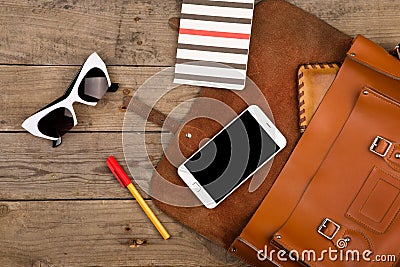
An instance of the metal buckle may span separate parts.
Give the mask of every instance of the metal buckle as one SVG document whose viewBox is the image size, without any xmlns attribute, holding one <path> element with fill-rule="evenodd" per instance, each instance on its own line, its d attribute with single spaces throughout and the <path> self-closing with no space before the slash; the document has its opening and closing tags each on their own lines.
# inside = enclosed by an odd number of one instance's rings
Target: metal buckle
<svg viewBox="0 0 400 267">
<path fill-rule="evenodd" d="M 330 219 L 329 218 L 325 218 L 324 220 L 318 228 L 318 233 L 320 234 L 329 240 L 331 240 L 335 237 L 339 230 L 340 230 L 341 226 L 336 223 Z M 322 230 L 328 226 L 325 225 L 329 222 L 331 223 L 337 228 L 331 236 L 326 235 Z"/>
<path fill-rule="evenodd" d="M 374 140 L 369 149 L 372 152 L 376 154 L 381 157 L 385 157 L 388 153 L 392 145 L 392 142 L 380 136 L 377 136 Z M 376 151 L 375 149 L 378 145 L 380 141 L 383 141 L 387 143 L 388 145 L 388 146 L 384 152 L 383 154 Z"/>
</svg>

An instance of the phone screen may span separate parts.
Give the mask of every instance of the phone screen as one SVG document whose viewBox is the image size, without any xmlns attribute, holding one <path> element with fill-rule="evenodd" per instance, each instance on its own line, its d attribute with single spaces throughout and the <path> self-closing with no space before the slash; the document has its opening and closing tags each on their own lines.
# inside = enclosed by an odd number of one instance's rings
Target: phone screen
<svg viewBox="0 0 400 267">
<path fill-rule="evenodd" d="M 226 128 L 217 135 L 190 158 L 184 165 L 199 183 L 217 203 L 221 200 L 243 181 L 256 171 L 260 166 L 271 158 L 280 148 L 252 115 L 249 111 L 245 111 L 242 115 L 237 118 Z"/>
</svg>

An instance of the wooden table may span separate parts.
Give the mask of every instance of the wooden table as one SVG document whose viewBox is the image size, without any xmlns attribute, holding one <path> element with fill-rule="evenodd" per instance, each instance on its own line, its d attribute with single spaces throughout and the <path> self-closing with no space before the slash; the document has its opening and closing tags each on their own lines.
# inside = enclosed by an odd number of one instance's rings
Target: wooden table
<svg viewBox="0 0 400 267">
<path fill-rule="evenodd" d="M 168 26 L 168 18 L 179 15 L 181 2 L 169 0 L 119 0 L 109 1 L 86 0 L 21 0 L 17 1 L 3 0 L 0 4 L 0 111 L 0 266 L 226 266 L 240 266 L 244 265 L 222 249 L 156 210 L 148 197 L 149 202 L 172 235 L 170 241 L 163 241 L 128 192 L 119 186 L 105 165 L 106 156 L 113 154 L 124 163 L 121 141 L 121 132 L 125 109 L 131 95 L 145 80 L 164 68 L 174 64 L 177 37 L 177 33 Z M 20 125 L 26 117 L 61 95 L 86 57 L 93 51 L 97 51 L 107 64 L 112 80 L 120 83 L 125 89 L 105 96 L 95 108 L 76 104 L 79 124 L 65 136 L 63 145 L 56 149 L 51 148 L 49 142 L 32 136 L 23 130 Z M 330 1 L 310 0 L 291 0 L 291 2 L 316 15 L 349 35 L 363 34 L 388 49 L 400 40 L 400 0 L 334 0 Z M 151 140 L 149 145 L 153 150 L 155 163 L 161 156 L 158 135 L 160 128 L 151 124 L 149 135 Z M 186 95 L 178 95 L 158 108 L 165 112 Z M 136 241 L 145 243 L 137 247 L 129 246 Z"/>
</svg>

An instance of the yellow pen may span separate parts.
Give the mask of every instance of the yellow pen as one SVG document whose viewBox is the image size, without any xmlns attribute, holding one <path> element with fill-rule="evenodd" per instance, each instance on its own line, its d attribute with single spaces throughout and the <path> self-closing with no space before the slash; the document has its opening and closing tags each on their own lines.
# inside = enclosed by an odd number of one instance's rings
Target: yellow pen
<svg viewBox="0 0 400 267">
<path fill-rule="evenodd" d="M 113 156 L 110 156 L 107 160 L 106 164 L 120 183 L 123 188 L 127 187 L 128 189 L 137 201 L 145 213 L 151 221 L 163 238 L 166 240 L 170 238 L 170 235 L 164 227 L 150 208 L 145 201 L 138 191 L 134 186 L 132 182 L 128 176 Z"/>
</svg>

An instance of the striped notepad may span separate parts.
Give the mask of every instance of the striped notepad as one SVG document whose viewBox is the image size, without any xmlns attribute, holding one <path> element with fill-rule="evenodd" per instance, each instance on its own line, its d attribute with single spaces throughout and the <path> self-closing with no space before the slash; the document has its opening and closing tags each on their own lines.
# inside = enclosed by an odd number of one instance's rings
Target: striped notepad
<svg viewBox="0 0 400 267">
<path fill-rule="evenodd" d="M 245 84 L 248 55 L 254 4 L 254 0 L 183 0 L 181 15 L 174 83 L 239 90 L 244 89 Z"/>
</svg>

